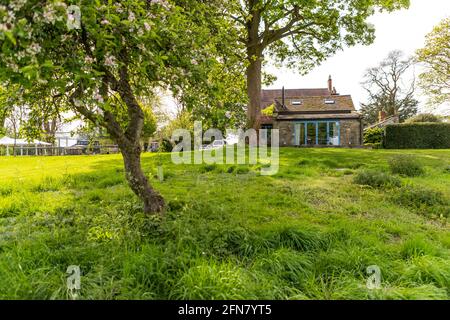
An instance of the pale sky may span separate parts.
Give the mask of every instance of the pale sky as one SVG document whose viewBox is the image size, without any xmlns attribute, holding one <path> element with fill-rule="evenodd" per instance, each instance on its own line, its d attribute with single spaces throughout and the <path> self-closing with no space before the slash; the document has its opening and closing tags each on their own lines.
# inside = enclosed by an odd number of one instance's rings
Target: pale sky
<svg viewBox="0 0 450 320">
<path fill-rule="evenodd" d="M 370 67 L 375 66 L 393 50 L 403 50 L 405 54 L 412 55 L 418 49 L 424 46 L 426 35 L 443 19 L 450 16 L 450 0 L 411 0 L 411 7 L 407 10 L 397 11 L 393 13 L 377 14 L 371 18 L 370 22 L 374 24 L 376 29 L 376 41 L 368 47 L 359 45 L 351 48 L 345 48 L 313 70 L 306 76 L 301 76 L 293 70 L 284 69 L 278 69 L 268 66 L 267 71 L 277 76 L 277 81 L 268 88 L 305 88 L 326 88 L 328 76 L 332 74 L 334 86 L 340 94 L 352 94 L 356 108 L 359 108 L 359 103 L 365 101 L 366 95 L 360 84 L 365 70 Z M 444 106 L 439 109 L 440 113 L 450 113 L 450 106 Z M 416 73 L 421 72 L 416 67 Z M 419 100 L 425 101 L 425 97 Z M 421 102 L 421 107 L 425 106 Z"/>
</svg>

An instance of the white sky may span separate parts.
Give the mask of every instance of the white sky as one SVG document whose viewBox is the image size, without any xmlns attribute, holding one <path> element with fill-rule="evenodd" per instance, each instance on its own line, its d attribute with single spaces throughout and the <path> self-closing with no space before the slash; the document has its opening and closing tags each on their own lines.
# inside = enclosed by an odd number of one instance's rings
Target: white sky
<svg viewBox="0 0 450 320">
<path fill-rule="evenodd" d="M 352 94 L 356 108 L 359 108 L 359 103 L 365 101 L 366 95 L 360 84 L 365 70 L 370 67 L 375 66 L 393 50 L 403 50 L 405 54 L 412 55 L 418 49 L 424 46 L 426 35 L 443 19 L 450 16 L 450 0 L 411 0 L 411 7 L 407 10 L 403 10 L 392 13 L 377 14 L 369 20 L 374 24 L 376 29 L 376 40 L 372 45 L 368 46 L 359 45 L 354 47 L 344 49 L 313 70 L 307 76 L 302 76 L 292 70 L 268 67 L 267 71 L 276 76 L 277 80 L 269 88 L 307 88 L 326 88 L 329 74 L 333 76 L 333 84 L 340 94 Z M 448 113 L 450 109 L 449 105 L 439 108 L 440 113 Z M 420 103 L 423 111 L 424 104 Z M 417 68 L 416 73 L 421 72 Z M 425 97 L 419 100 L 425 101 Z"/>
</svg>

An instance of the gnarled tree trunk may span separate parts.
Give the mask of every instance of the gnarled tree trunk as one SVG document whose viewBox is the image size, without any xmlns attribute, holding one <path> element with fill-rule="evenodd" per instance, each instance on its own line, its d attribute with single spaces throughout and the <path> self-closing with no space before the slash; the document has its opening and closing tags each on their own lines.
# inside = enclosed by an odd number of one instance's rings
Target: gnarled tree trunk
<svg viewBox="0 0 450 320">
<path fill-rule="evenodd" d="M 125 127 L 120 124 L 113 112 L 107 109 L 102 109 L 102 113 L 96 113 L 81 103 L 80 100 L 84 93 L 84 89 L 82 83 L 75 87 L 74 93 L 70 94 L 69 100 L 78 112 L 94 123 L 99 124 L 106 128 L 111 137 L 118 145 L 123 157 L 126 176 L 126 178 L 132 191 L 143 201 L 144 207 L 144 212 L 148 214 L 159 213 L 163 211 L 165 204 L 164 200 L 161 195 L 152 188 L 141 167 L 141 151 L 140 140 L 142 131 L 144 124 L 144 113 L 139 104 L 134 93 L 129 76 L 129 69 L 130 61 L 128 53 L 125 48 L 119 53 L 118 58 L 122 63 L 118 71 L 118 75 L 114 75 L 108 68 L 102 67 L 102 72 L 104 73 L 99 91 L 105 102 L 109 99 L 109 93 L 110 89 L 118 93 L 127 110 L 128 116 L 128 121 Z M 81 36 L 83 45 L 88 56 L 93 57 L 92 51 L 90 46 L 86 29 L 82 26 L 82 31 Z"/>
<path fill-rule="evenodd" d="M 130 187 L 135 194 L 143 201 L 145 213 L 158 213 L 162 211 L 165 205 L 164 200 L 161 195 L 154 190 L 150 185 L 147 178 L 144 173 L 141 166 L 141 148 L 139 144 L 133 145 L 119 145 L 123 157 L 126 177 Z"/>
</svg>

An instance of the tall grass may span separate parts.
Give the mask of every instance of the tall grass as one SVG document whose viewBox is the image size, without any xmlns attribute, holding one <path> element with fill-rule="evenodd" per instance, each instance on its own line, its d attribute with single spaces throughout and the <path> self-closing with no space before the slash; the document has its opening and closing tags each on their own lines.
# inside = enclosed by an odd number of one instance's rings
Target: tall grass
<svg viewBox="0 0 450 320">
<path fill-rule="evenodd" d="M 163 218 L 147 218 L 142 212 L 142 206 L 129 189 L 124 179 L 121 161 L 118 156 L 0 159 L 0 175 L 6 178 L 0 183 L 0 299 L 72 299 L 66 284 L 68 265 L 79 265 L 82 273 L 81 288 L 78 299 L 448 299 L 450 295 L 450 238 L 448 234 L 448 218 L 421 214 L 445 209 L 450 191 L 445 188 L 449 175 L 443 175 L 446 160 L 450 155 L 449 151 L 417 151 L 416 155 L 426 167 L 427 175 L 409 178 L 395 177 L 379 173 L 387 170 L 393 151 L 374 150 L 304 149 L 281 149 L 279 175 L 269 177 L 257 175 L 257 166 L 234 165 L 194 166 L 170 164 L 170 155 L 145 155 L 143 159 L 144 169 L 152 184 L 166 197 L 168 208 Z M 368 265 L 379 265 L 382 275 L 382 288 L 375 290 L 366 288 Z M 158 165 L 163 165 L 166 181 L 159 181 L 154 175 Z M 360 188 L 354 181 L 376 188 Z"/>
</svg>

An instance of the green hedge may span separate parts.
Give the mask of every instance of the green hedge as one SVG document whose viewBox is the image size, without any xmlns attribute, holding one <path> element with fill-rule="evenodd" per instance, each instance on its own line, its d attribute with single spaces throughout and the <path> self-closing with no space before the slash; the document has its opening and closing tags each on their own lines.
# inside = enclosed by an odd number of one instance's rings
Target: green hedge
<svg viewBox="0 0 450 320">
<path fill-rule="evenodd" d="M 384 136 L 384 129 L 375 127 L 375 128 L 366 129 L 364 132 L 363 136 L 364 140 L 364 144 L 380 144 L 383 142 Z"/>
<path fill-rule="evenodd" d="M 390 149 L 441 149 L 450 148 L 450 123 L 408 123 L 406 124 L 387 125 L 386 128 L 384 142 L 384 147 Z"/>
</svg>

